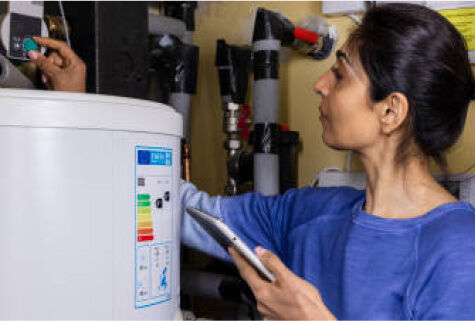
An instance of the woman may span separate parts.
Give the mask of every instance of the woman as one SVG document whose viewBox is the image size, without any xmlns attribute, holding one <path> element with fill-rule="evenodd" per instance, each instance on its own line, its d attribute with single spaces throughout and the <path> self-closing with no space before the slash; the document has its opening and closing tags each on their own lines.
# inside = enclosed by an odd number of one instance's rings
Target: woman
<svg viewBox="0 0 475 321">
<path fill-rule="evenodd" d="M 256 296 L 259 310 L 267 319 L 475 319 L 475 210 L 470 204 L 458 201 L 434 180 L 429 170 L 429 158 L 433 157 L 445 168 L 441 153 L 454 144 L 462 131 L 469 103 L 474 91 L 473 78 L 464 41 L 452 25 L 437 13 L 421 6 L 406 4 L 388 4 L 368 11 L 360 25 L 337 54 L 337 63 L 316 81 L 315 90 L 322 98 L 320 117 L 323 127 L 322 140 L 334 149 L 352 150 L 360 157 L 367 175 L 367 187 L 364 192 L 345 187 L 292 189 L 282 196 L 267 197 L 254 193 L 233 197 L 211 197 L 187 183 L 182 184 L 182 203 L 203 209 L 222 219 L 249 245 L 254 247 L 266 266 L 276 275 L 276 281 L 271 283 L 262 280 L 243 258 L 231 249 L 231 255 Z M 230 257 L 185 214 L 182 221 L 182 241 L 225 260 Z"/>
</svg>

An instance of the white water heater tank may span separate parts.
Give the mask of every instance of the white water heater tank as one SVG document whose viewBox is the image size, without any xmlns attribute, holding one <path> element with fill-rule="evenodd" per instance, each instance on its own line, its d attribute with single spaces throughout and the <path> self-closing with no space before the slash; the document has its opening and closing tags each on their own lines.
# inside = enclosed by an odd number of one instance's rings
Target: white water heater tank
<svg viewBox="0 0 475 321">
<path fill-rule="evenodd" d="M 179 212 L 180 140 L 182 134 L 182 117 L 172 109 L 161 104 L 133 99 L 99 95 L 0 89 L 0 319 L 175 319 L 179 310 Z"/>
</svg>

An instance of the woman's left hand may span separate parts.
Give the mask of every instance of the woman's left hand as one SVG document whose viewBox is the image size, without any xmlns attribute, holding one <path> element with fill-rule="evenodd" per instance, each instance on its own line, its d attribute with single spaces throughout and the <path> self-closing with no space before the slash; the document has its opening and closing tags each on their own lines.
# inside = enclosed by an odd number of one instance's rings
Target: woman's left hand
<svg viewBox="0 0 475 321">
<path fill-rule="evenodd" d="M 240 272 L 242 278 L 248 283 L 256 298 L 258 311 L 260 312 L 264 319 L 281 320 L 287 319 L 298 320 L 335 320 L 335 318 L 325 305 L 317 289 L 311 284 L 294 274 L 283 264 L 279 258 L 269 251 L 259 247 L 256 248 L 256 253 L 262 262 L 274 275 L 276 279 L 274 282 L 268 282 L 261 277 L 252 265 L 239 253 L 234 248 L 230 247 L 229 252 L 233 258 Z"/>
</svg>

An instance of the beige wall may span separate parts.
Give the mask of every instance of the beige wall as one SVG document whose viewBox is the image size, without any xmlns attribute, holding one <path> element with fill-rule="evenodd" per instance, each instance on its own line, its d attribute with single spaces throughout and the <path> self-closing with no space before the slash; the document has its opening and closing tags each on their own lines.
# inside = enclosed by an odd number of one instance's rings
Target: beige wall
<svg viewBox="0 0 475 321">
<path fill-rule="evenodd" d="M 228 2 L 200 2 L 196 21 L 195 44 L 200 47 L 200 59 L 197 94 L 193 99 L 192 122 L 192 180 L 199 188 L 214 194 L 222 194 L 226 176 L 225 161 L 226 156 L 221 143 L 226 138 L 222 132 L 222 115 L 217 72 L 214 65 L 216 42 L 217 38 L 224 38 L 228 44 L 245 44 L 251 38 L 255 9 L 260 6 L 281 12 L 292 22 L 297 23 L 305 17 L 321 13 L 321 2 Z M 318 108 L 320 100 L 313 91 L 313 85 L 316 79 L 329 68 L 334 61 L 334 57 L 321 61 L 314 61 L 290 50 L 286 55 L 288 60 L 281 65 L 280 72 L 281 85 L 280 102 L 280 123 L 300 132 L 302 147 L 299 157 L 299 186 L 307 186 L 321 169 L 331 166 L 345 167 L 346 153 L 332 150 L 324 145 L 321 140 L 321 125 L 318 119 Z M 448 157 L 450 169 L 455 172 L 464 170 L 475 161 L 475 115 L 474 111 L 475 103 L 472 103 L 463 136 L 458 144 L 449 152 Z M 344 42 L 355 22 L 346 17 L 326 18 L 329 23 L 336 25 L 339 36 L 339 46 Z M 354 164 L 355 169 L 360 168 L 359 164 Z"/>
</svg>

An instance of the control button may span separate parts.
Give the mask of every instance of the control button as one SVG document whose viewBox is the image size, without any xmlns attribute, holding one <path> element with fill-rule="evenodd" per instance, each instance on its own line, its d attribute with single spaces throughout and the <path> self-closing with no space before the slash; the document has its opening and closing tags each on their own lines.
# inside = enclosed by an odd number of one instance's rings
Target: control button
<svg viewBox="0 0 475 321">
<path fill-rule="evenodd" d="M 167 190 L 164 194 L 164 199 L 167 203 L 170 199 L 170 192 L 168 191 Z"/>
<path fill-rule="evenodd" d="M 156 201 L 156 207 L 160 209 L 163 208 L 163 200 L 162 198 L 158 198 Z"/>
<path fill-rule="evenodd" d="M 36 42 L 33 39 L 29 38 L 28 38 L 23 41 L 23 47 L 26 52 L 32 51 L 33 50 L 37 51 L 38 50 L 38 46 Z"/>
</svg>

